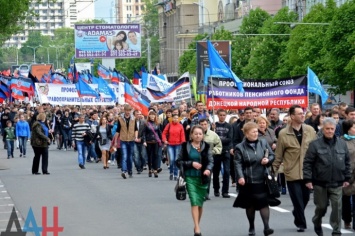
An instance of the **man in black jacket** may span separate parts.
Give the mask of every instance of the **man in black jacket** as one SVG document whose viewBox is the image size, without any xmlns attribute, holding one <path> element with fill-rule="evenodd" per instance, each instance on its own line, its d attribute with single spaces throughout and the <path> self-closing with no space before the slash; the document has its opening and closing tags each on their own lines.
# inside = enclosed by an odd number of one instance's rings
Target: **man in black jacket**
<svg viewBox="0 0 355 236">
<path fill-rule="evenodd" d="M 348 186 L 351 175 L 349 153 L 347 146 L 344 140 L 340 139 L 335 136 L 336 122 L 333 118 L 326 118 L 323 122 L 323 136 L 311 142 L 305 156 L 303 167 L 303 175 L 306 186 L 310 189 L 314 189 L 314 203 L 316 207 L 314 216 L 312 220 L 314 224 L 314 230 L 318 236 L 323 236 L 322 227 L 321 228 L 322 218 L 326 213 L 328 202 L 330 201 L 332 207 L 332 211 L 330 217 L 330 224 L 333 229 L 332 236 L 341 235 L 342 199 L 342 188 Z"/>
<path fill-rule="evenodd" d="M 233 133 L 231 125 L 225 121 L 227 113 L 224 109 L 219 109 L 217 113 L 219 121 L 214 125 L 212 125 L 216 134 L 220 137 L 222 144 L 222 152 L 218 155 L 214 155 L 213 181 L 214 195 L 219 198 L 220 194 L 219 189 L 220 189 L 219 174 L 221 170 L 221 165 L 223 162 L 223 179 L 222 194 L 223 198 L 230 198 L 229 193 L 228 195 L 229 190 L 229 186 L 230 164 L 230 152 L 232 148 L 232 138 Z"/>
</svg>

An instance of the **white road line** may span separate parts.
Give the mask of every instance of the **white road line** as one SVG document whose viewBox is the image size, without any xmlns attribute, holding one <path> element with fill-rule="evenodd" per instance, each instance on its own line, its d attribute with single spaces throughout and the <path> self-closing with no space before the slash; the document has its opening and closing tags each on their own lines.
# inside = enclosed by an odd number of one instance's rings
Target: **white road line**
<svg viewBox="0 0 355 236">
<path fill-rule="evenodd" d="M 291 211 L 278 207 L 269 207 L 274 210 L 282 213 L 287 213 Z M 238 195 L 239 194 L 229 193 L 230 196 L 236 198 Z"/>
<path fill-rule="evenodd" d="M 5 191 L 1 191 L 1 193 L 7 193 L 6 189 Z"/>
<path fill-rule="evenodd" d="M 278 211 L 282 213 L 286 213 L 291 211 L 278 207 L 269 207 L 272 209 Z"/>
<path fill-rule="evenodd" d="M 0 212 L 0 214 L 11 214 L 12 212 L 13 211 L 10 211 L 6 212 Z M 15 212 L 18 213 L 18 211 Z"/>
<path fill-rule="evenodd" d="M 0 189 L 2 187 L 4 187 L 4 185 L 0 185 Z"/>
<path fill-rule="evenodd" d="M 349 230 L 341 229 L 341 233 L 349 234 L 350 232 L 352 235 L 353 232 Z M 330 224 L 322 224 L 322 227 L 327 228 L 332 230 L 332 228 Z"/>
<path fill-rule="evenodd" d="M 3 204 L 5 205 L 0 205 L 0 207 L 14 206 L 14 204 Z"/>
<path fill-rule="evenodd" d="M 2 197 L 4 198 L 0 198 L 0 200 L 7 199 L 11 199 L 11 197 Z"/>
</svg>

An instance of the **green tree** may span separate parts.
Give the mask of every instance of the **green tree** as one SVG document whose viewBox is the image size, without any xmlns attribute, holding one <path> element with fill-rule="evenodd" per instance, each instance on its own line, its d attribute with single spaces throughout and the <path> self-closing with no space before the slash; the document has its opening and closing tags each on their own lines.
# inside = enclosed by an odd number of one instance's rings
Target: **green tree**
<svg viewBox="0 0 355 236">
<path fill-rule="evenodd" d="M 265 11 L 259 8 L 255 9 L 256 10 L 251 10 L 248 16 L 244 17 L 241 26 L 239 30 L 239 34 L 236 35 L 234 40 L 232 43 L 232 69 L 237 76 L 241 78 L 247 77 L 243 74 L 243 68 L 248 64 L 250 56 L 252 39 L 257 36 L 244 35 L 247 34 L 258 34 L 265 21 L 270 18 L 270 15 Z"/>
<path fill-rule="evenodd" d="M 207 37 L 207 34 L 198 34 L 192 41 L 188 46 L 188 50 L 185 50 L 179 59 L 179 73 L 181 74 L 187 71 L 191 73 L 192 74 L 196 74 L 197 63 L 196 58 L 196 42 L 201 40 Z"/>
<path fill-rule="evenodd" d="M 4 0 L 0 0 L 0 16 L 1 14 L 0 21 L 0 45 L 2 45 L 6 40 L 10 38 L 11 35 L 15 34 L 23 29 L 25 25 L 28 25 L 31 15 L 34 15 L 32 11 L 29 10 L 30 5 L 30 1 L 26 0 L 18 0 L 14 1 Z"/>
<path fill-rule="evenodd" d="M 341 93 L 354 89 L 355 79 L 355 46 L 354 42 L 355 38 L 355 26 L 354 22 L 355 8 L 355 1 L 354 0 L 344 3 L 335 13 L 333 19 L 326 33 L 323 51 L 324 53 L 324 62 L 325 72 L 317 74 L 320 78 L 324 78 L 325 82 L 333 86 L 334 92 Z"/>
<path fill-rule="evenodd" d="M 286 51 L 286 48 L 289 38 L 288 36 L 278 35 L 273 36 L 259 36 L 255 37 L 252 41 L 251 48 L 252 48 L 250 56 L 248 65 L 243 68 L 243 75 L 247 78 L 273 78 L 277 71 L 280 66 L 280 58 L 282 54 Z M 289 34 L 291 30 L 289 26 L 285 25 L 275 24 L 275 22 L 291 22 L 295 21 L 297 17 L 296 13 L 292 12 L 286 7 L 278 11 L 276 15 L 272 18 L 267 19 L 264 23 L 262 28 L 259 29 L 260 34 Z"/>
<path fill-rule="evenodd" d="M 295 27 L 291 32 L 291 36 L 287 46 L 286 52 L 281 57 L 281 64 L 275 76 L 276 77 L 285 77 L 305 74 L 308 66 L 309 66 L 314 70 L 318 72 L 324 72 L 323 60 L 324 56 L 322 52 L 325 43 L 324 38 L 329 27 L 328 25 L 300 25 L 293 26 Z M 311 11 L 307 14 L 303 20 L 303 23 L 327 23 L 331 22 L 334 14 L 337 9 L 334 0 L 328 0 L 325 6 L 322 4 L 318 4 L 312 7 Z"/>
</svg>

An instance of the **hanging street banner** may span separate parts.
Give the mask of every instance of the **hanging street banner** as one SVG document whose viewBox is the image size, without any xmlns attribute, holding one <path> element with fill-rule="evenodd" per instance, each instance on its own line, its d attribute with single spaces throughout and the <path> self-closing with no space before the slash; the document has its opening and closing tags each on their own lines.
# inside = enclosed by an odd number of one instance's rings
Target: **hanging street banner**
<svg viewBox="0 0 355 236">
<path fill-rule="evenodd" d="M 148 87 L 144 89 L 142 85 L 134 85 L 134 87 L 148 98 L 152 102 L 169 102 L 185 100 L 190 99 L 191 97 L 190 80 L 188 72 L 185 72 L 175 83 L 171 84 L 158 78 L 151 81 L 153 83 L 148 83 Z"/>
<path fill-rule="evenodd" d="M 296 77 L 274 80 L 276 79 L 259 79 L 261 80 L 249 79 L 243 80 L 243 84 L 245 92 L 244 93 L 240 93 L 236 85 L 232 79 L 212 78 L 209 82 L 207 93 L 207 105 L 208 109 L 212 109 L 213 106 L 216 109 L 220 108 L 229 109 L 243 109 L 248 106 L 263 108 L 288 108 L 292 105 L 299 105 L 304 108 L 308 108 L 308 101 L 307 78 L 305 75 Z"/>
<path fill-rule="evenodd" d="M 125 104 L 124 95 L 124 84 L 118 85 L 109 84 L 110 88 L 113 90 L 116 95 L 116 102 L 108 95 L 100 93 L 100 98 L 88 97 L 84 97 L 81 99 L 78 95 L 77 91 L 74 84 L 59 84 L 39 83 L 35 83 L 36 90 L 40 103 L 49 103 L 53 105 L 110 105 L 114 105 L 117 101 L 121 104 Z M 89 84 L 94 90 L 98 91 L 98 84 Z"/>
<path fill-rule="evenodd" d="M 75 26 L 75 57 L 78 58 L 141 58 L 141 29 L 140 24 L 79 24 Z"/>
<path fill-rule="evenodd" d="M 196 46 L 197 58 L 197 93 L 200 94 L 205 94 L 206 90 L 206 85 L 204 83 L 205 74 L 206 68 L 209 68 L 210 64 L 209 62 L 207 41 L 198 41 Z M 211 43 L 215 48 L 218 53 L 223 59 L 230 68 L 231 68 L 231 41 L 212 41 Z"/>
</svg>

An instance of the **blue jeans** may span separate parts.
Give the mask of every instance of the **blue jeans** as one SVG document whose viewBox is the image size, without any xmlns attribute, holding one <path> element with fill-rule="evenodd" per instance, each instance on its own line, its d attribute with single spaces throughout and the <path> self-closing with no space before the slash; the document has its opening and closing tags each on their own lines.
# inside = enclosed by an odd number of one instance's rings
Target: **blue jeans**
<svg viewBox="0 0 355 236">
<path fill-rule="evenodd" d="M 178 169 L 176 165 L 175 164 L 175 160 L 176 160 L 181 149 L 181 145 L 168 145 L 168 149 L 169 163 L 170 175 L 178 176 Z"/>
<path fill-rule="evenodd" d="M 95 142 L 92 142 L 90 146 L 88 146 L 88 152 L 87 159 L 89 162 L 90 158 L 91 157 L 92 157 L 96 160 L 97 159 L 97 155 L 95 149 Z"/>
<path fill-rule="evenodd" d="M 10 140 L 6 139 L 7 151 L 8 157 L 12 156 L 13 158 L 14 146 L 14 140 Z"/>
<path fill-rule="evenodd" d="M 132 159 L 134 151 L 134 141 L 121 141 L 122 159 L 122 172 L 127 172 L 130 174 L 132 174 Z"/>
<path fill-rule="evenodd" d="M 137 170 L 137 171 L 141 171 L 143 170 L 143 166 L 146 165 L 146 150 L 145 146 L 141 143 L 134 142 L 134 163 Z"/>
<path fill-rule="evenodd" d="M 62 131 L 62 141 L 64 145 L 64 148 L 67 149 L 68 147 L 69 137 L 70 129 L 68 128 L 63 128 Z"/>
<path fill-rule="evenodd" d="M 28 137 L 20 136 L 18 137 L 19 145 L 20 153 L 24 155 L 26 155 L 26 151 L 27 141 Z"/>
<path fill-rule="evenodd" d="M 85 143 L 83 142 L 85 141 L 76 141 L 77 148 L 78 154 L 78 163 L 84 165 L 85 165 L 85 155 L 87 147 Z"/>
</svg>

